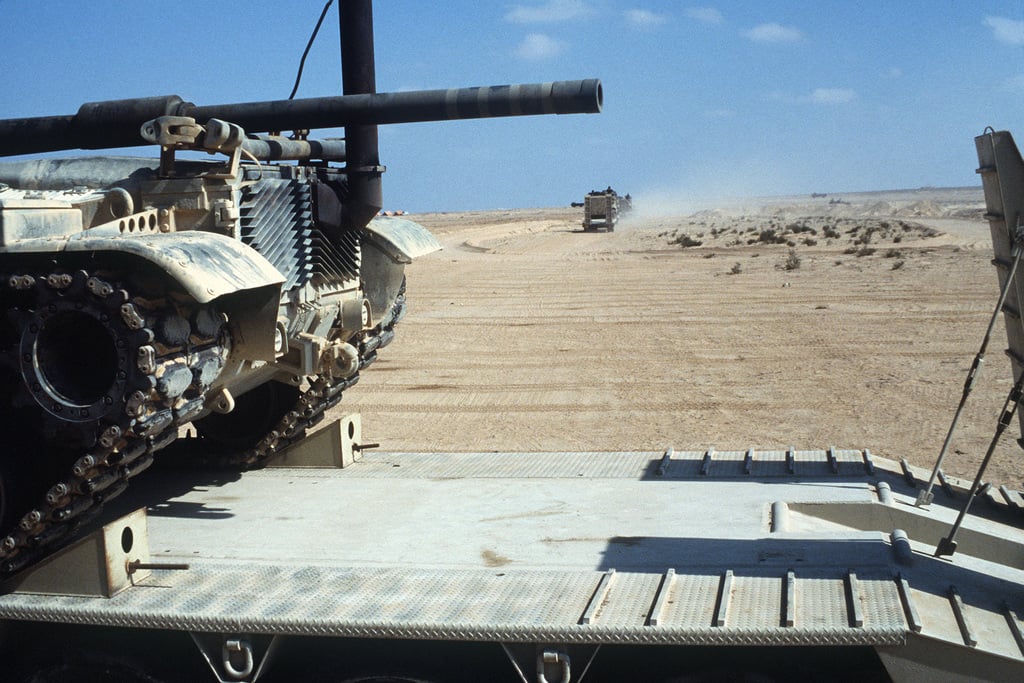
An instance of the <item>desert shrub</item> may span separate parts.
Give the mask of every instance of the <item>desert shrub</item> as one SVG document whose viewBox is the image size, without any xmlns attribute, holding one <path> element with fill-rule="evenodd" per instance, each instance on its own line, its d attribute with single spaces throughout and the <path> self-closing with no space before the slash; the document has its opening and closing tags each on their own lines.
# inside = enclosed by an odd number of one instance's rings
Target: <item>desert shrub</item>
<svg viewBox="0 0 1024 683">
<path fill-rule="evenodd" d="M 897 270 L 903 267 L 904 263 L 906 263 L 902 260 L 901 260 L 894 262 L 892 266 L 892 270 Z"/>
<path fill-rule="evenodd" d="M 789 223 L 786 227 L 790 232 L 797 233 L 804 233 L 817 234 L 817 231 L 806 223 Z"/>
<path fill-rule="evenodd" d="M 737 262 L 731 267 L 729 274 L 735 275 L 742 273 L 742 267 L 741 263 Z"/>
<path fill-rule="evenodd" d="M 701 241 L 693 238 L 686 234 L 681 234 L 669 242 L 671 244 L 677 244 L 684 248 L 700 246 L 703 245 Z"/>
<path fill-rule="evenodd" d="M 777 233 L 774 229 L 769 228 L 761 230 L 756 241 L 767 244 L 780 244 L 786 242 L 786 238 Z"/>
<path fill-rule="evenodd" d="M 785 270 L 789 271 L 799 269 L 801 265 L 801 258 L 797 253 L 795 249 L 791 248 L 788 253 L 787 258 L 783 266 Z"/>
</svg>

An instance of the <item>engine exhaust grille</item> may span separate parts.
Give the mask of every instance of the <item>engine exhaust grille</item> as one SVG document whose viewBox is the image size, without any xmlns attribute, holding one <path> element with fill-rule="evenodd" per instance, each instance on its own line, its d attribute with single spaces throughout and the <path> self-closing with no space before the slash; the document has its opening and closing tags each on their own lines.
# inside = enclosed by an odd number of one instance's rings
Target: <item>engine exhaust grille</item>
<svg viewBox="0 0 1024 683">
<path fill-rule="evenodd" d="M 257 250 L 285 276 L 284 290 L 304 285 L 317 275 L 327 281 L 349 281 L 359 277 L 359 240 L 355 234 L 343 233 L 333 242 L 317 228 L 314 220 L 310 185 L 293 179 L 266 178 L 243 189 L 240 213 L 241 241 Z"/>
</svg>

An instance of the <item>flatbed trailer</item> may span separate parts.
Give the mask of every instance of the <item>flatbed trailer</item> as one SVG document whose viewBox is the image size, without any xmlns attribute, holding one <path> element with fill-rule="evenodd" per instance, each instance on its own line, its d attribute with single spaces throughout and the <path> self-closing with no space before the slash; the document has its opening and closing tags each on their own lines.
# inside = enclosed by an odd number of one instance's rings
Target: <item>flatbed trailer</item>
<svg viewBox="0 0 1024 683">
<path fill-rule="evenodd" d="M 927 510 L 913 504 L 926 473 L 858 450 L 696 451 L 516 453 L 394 453 L 360 450 L 357 415 L 325 430 L 278 466 L 251 472 L 171 470 L 144 479 L 119 503 L 127 515 L 9 585 L 0 602 L 7 680 L 65 680 L 102 670 L 121 680 L 538 681 L 678 680 L 678 676 L 762 676 L 756 680 L 844 679 L 852 680 L 1024 680 L 1020 618 L 1024 611 L 1024 536 L 1017 526 L 1022 500 L 1014 491 L 990 491 L 960 532 L 959 551 L 948 560 L 931 557 L 965 493 L 961 482 L 947 479 Z"/>
</svg>

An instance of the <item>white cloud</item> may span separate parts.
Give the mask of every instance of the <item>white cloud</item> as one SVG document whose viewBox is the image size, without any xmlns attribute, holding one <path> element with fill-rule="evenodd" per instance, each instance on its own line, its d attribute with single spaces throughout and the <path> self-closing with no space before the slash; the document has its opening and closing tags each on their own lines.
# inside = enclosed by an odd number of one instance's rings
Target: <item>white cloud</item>
<svg viewBox="0 0 1024 683">
<path fill-rule="evenodd" d="M 545 34 L 539 33 L 531 33 L 524 38 L 515 51 L 516 56 L 522 59 L 532 61 L 538 61 L 548 59 L 556 56 L 562 52 L 564 48 L 564 44 L 556 40 Z"/>
<path fill-rule="evenodd" d="M 982 23 L 993 30 L 993 36 L 997 41 L 1013 45 L 1024 45 L 1024 21 L 1020 21 L 1001 17 L 986 16 Z"/>
<path fill-rule="evenodd" d="M 649 28 L 663 24 L 668 20 L 665 15 L 659 14 L 643 9 L 632 9 L 623 11 L 628 24 L 638 28 Z"/>
<path fill-rule="evenodd" d="M 540 5 L 515 5 L 505 14 L 505 20 L 514 23 L 549 23 L 567 21 L 583 18 L 592 14 L 592 9 L 582 0 L 550 0 Z"/>
<path fill-rule="evenodd" d="M 803 39 L 803 34 L 799 29 L 789 26 L 785 26 L 775 23 L 764 23 L 742 32 L 742 35 L 755 42 L 764 43 L 790 43 L 797 42 Z"/>
<path fill-rule="evenodd" d="M 853 89 L 839 88 L 817 88 L 805 99 L 813 104 L 841 104 L 853 101 L 856 97 L 856 93 Z"/>
<path fill-rule="evenodd" d="M 690 18 L 705 24 L 719 24 L 723 23 L 724 19 L 721 13 L 717 9 L 709 7 L 691 7 L 684 10 L 685 15 Z"/>
</svg>

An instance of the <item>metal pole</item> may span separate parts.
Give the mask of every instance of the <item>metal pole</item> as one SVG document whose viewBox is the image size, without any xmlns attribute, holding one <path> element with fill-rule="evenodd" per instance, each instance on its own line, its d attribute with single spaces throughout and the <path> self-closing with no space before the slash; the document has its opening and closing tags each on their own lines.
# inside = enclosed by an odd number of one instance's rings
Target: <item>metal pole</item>
<svg viewBox="0 0 1024 683">
<path fill-rule="evenodd" d="M 1014 254 L 1012 263 L 1002 288 L 996 305 L 991 317 L 980 348 L 966 378 L 961 398 L 925 490 L 920 492 L 915 503 L 918 507 L 930 504 L 934 498 L 932 490 L 968 397 L 972 390 L 978 374 L 984 362 L 984 358 L 997 318 L 1002 309 L 1015 276 L 1023 251 L 1015 235 L 1014 240 Z"/>
<path fill-rule="evenodd" d="M 349 197 L 343 208 L 343 224 L 349 228 L 363 228 L 383 206 L 381 174 L 384 170 L 379 161 L 377 125 L 353 125 L 345 127 L 346 149 L 346 166 Z M 343 89 L 344 96 L 376 93 L 372 8 L 372 0 L 340 0 L 339 12 Z"/>
<path fill-rule="evenodd" d="M 956 550 L 955 537 L 969 509 L 971 504 L 981 485 L 982 478 L 999 440 L 1003 433 L 1010 423 L 1022 398 L 1022 388 L 1024 388 L 1024 372 L 1015 383 L 1008 395 L 994 435 L 972 485 L 967 498 L 955 522 L 951 528 L 950 533 L 937 544 L 935 556 L 952 555 Z"/>
</svg>

